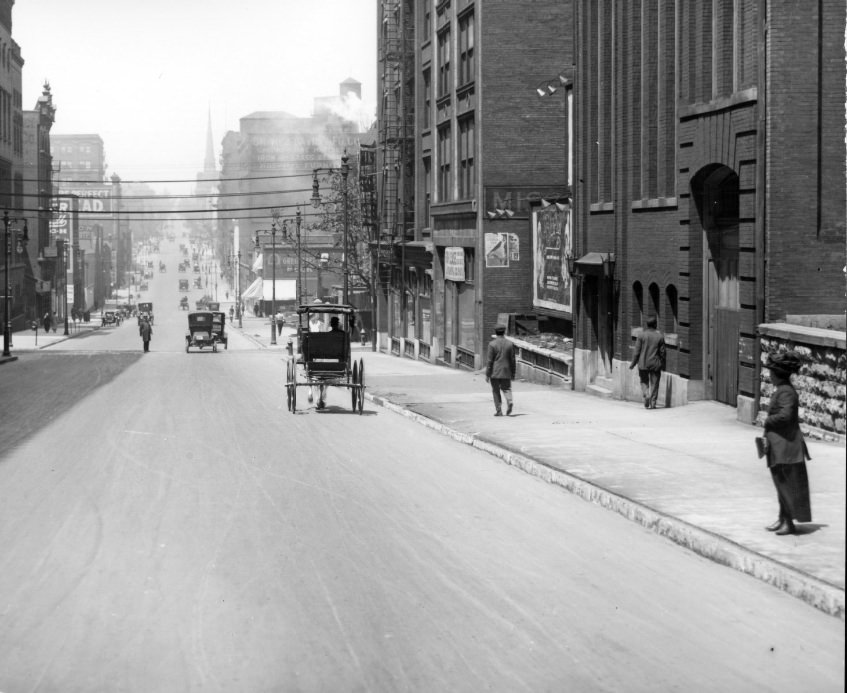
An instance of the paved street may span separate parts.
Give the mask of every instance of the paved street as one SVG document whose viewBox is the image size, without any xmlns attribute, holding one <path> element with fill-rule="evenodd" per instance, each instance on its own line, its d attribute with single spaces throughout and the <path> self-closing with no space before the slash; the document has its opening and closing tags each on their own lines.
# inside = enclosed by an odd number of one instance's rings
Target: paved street
<svg viewBox="0 0 847 693">
<path fill-rule="evenodd" d="M 776 507 L 763 465 L 746 451 L 752 433 L 712 407 L 649 412 L 629 405 L 517 383 L 515 417 L 495 419 L 482 377 L 356 349 L 366 363 L 368 398 L 363 415 L 353 414 L 345 391 L 330 390 L 327 411 L 319 412 L 300 395 L 297 414 L 286 412 L 284 387 L 287 333 L 271 348 L 267 322 L 249 316 L 241 329 L 231 327 L 228 350 L 185 353 L 176 273 L 166 273 L 150 284 L 156 317 L 151 353 L 143 355 L 135 324 L 88 330 L 39 350 L 17 336 L 17 359 L 0 365 L 0 388 L 23 396 L 3 399 L 0 471 L 0 613 L 0 691 L 369 690 L 389 691 L 698 690 L 842 691 L 844 622 L 824 607 L 843 601 L 843 447 L 811 442 L 814 525 L 803 534 L 778 540 L 762 530 Z M 746 574 L 735 559 L 808 587 L 809 600 Z M 691 526 L 691 552 L 675 544 L 685 526 Z M 701 555 L 709 540 L 732 561 Z"/>
</svg>

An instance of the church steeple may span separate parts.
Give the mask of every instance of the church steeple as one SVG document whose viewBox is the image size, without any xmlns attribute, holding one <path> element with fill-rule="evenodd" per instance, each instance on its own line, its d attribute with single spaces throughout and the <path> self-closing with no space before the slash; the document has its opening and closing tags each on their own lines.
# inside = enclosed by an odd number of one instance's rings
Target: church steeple
<svg viewBox="0 0 847 693">
<path fill-rule="evenodd" d="M 211 124 L 211 112 L 209 107 L 206 143 L 206 150 L 204 164 L 204 173 L 213 173 L 217 171 L 215 158 Z"/>
</svg>

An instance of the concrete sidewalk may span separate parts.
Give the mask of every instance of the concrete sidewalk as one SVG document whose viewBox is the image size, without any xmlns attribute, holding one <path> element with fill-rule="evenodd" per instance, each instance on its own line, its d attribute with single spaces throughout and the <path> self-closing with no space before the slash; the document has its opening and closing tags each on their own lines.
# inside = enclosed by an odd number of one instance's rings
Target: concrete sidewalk
<svg viewBox="0 0 847 693">
<path fill-rule="evenodd" d="M 353 357 L 365 363 L 366 399 L 486 452 L 499 459 L 613 511 L 705 557 L 761 579 L 836 617 L 844 619 L 845 551 L 845 445 L 808 440 L 812 460 L 808 463 L 814 522 L 799 526 L 798 535 L 778 536 L 763 529 L 778 516 L 777 496 L 764 461 L 757 457 L 753 438 L 762 430 L 737 422 L 735 408 L 712 402 L 699 402 L 676 408 L 648 410 L 639 405 L 521 381 L 514 383 L 515 408 L 511 417 L 495 417 L 491 393 L 482 373 L 459 370 L 374 352 L 356 344 Z M 245 318 L 243 333 L 259 346 L 284 352 L 291 330 L 287 325 L 276 346 L 270 346 L 268 319 Z M 299 410 L 313 407 L 299 398 Z M 339 396 L 330 389 L 329 406 Z M 346 397 L 338 405 L 349 407 Z"/>
</svg>

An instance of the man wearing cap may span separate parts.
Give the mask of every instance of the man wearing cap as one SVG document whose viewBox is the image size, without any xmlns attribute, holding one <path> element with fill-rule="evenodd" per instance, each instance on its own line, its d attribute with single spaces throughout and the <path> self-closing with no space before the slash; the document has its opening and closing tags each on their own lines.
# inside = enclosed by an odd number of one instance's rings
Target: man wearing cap
<svg viewBox="0 0 847 693">
<path fill-rule="evenodd" d="M 506 399 L 507 407 L 506 416 L 511 415 L 513 408 L 513 402 L 511 388 L 511 382 L 514 378 L 516 373 L 516 361 L 513 343 L 505 338 L 506 327 L 502 325 L 496 325 L 492 341 L 488 345 L 487 353 L 486 382 L 490 383 L 495 407 L 495 416 L 502 416 L 502 398 Z"/>
<path fill-rule="evenodd" d="M 654 316 L 649 316 L 646 321 L 646 326 L 637 337 L 634 354 L 630 366 L 630 370 L 638 366 L 644 407 L 650 409 L 656 409 L 661 374 L 665 367 L 666 350 L 664 336 L 657 328 L 658 319 Z"/>
</svg>

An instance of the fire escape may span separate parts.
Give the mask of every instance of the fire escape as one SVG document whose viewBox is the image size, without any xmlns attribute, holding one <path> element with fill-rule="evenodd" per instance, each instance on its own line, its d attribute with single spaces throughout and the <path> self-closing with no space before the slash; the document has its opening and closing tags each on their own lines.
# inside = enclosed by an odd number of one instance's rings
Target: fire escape
<svg viewBox="0 0 847 693">
<path fill-rule="evenodd" d="M 380 36 L 378 56 L 378 68 L 381 92 L 378 119 L 377 163 L 381 172 L 378 199 L 380 262 L 379 283 L 382 290 L 388 289 L 398 261 L 394 249 L 397 245 L 414 238 L 414 0 L 381 0 L 379 7 Z M 399 280 L 403 281 L 401 268 Z"/>
</svg>

